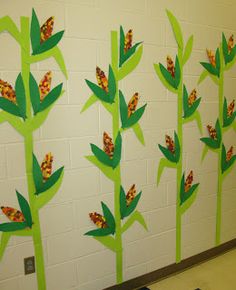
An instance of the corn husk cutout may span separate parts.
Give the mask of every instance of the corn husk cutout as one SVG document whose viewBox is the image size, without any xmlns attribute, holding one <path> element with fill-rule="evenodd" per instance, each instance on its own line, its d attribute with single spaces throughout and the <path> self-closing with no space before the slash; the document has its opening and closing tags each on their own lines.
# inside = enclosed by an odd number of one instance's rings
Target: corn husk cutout
<svg viewBox="0 0 236 290">
<path fill-rule="evenodd" d="M 128 117 L 129 117 L 135 112 L 139 99 L 139 94 L 136 92 L 132 97 L 129 102 L 128 105 Z"/>
<path fill-rule="evenodd" d="M 207 125 L 208 133 L 209 131 L 209 136 L 214 140 L 218 139 L 217 138 L 217 134 L 215 128 L 214 129 L 211 125 Z"/>
<path fill-rule="evenodd" d="M 229 39 L 228 42 L 227 46 L 228 44 L 228 53 L 232 53 L 231 52 L 234 46 L 234 38 L 233 34 L 232 34 Z"/>
<path fill-rule="evenodd" d="M 3 98 L 4 98 L 10 101 L 15 104 L 16 104 L 16 95 L 15 91 L 11 85 L 7 82 L 0 79 L 0 92 Z"/>
<path fill-rule="evenodd" d="M 133 35 L 132 29 L 128 30 L 128 31 L 125 37 L 124 52 L 125 53 L 132 47 L 132 43 Z"/>
<path fill-rule="evenodd" d="M 228 163 L 231 159 L 233 155 L 233 146 L 231 146 L 229 150 L 227 152 L 226 156 L 226 160 Z"/>
<path fill-rule="evenodd" d="M 127 207 L 129 206 L 134 199 L 136 195 L 136 191 L 135 184 L 133 184 L 129 190 L 126 195 L 126 203 Z"/>
<path fill-rule="evenodd" d="M 165 135 L 165 140 L 167 149 L 173 154 L 175 153 L 175 144 L 173 140 L 169 135 Z"/>
<path fill-rule="evenodd" d="M 97 65 L 96 70 L 96 76 L 98 84 L 104 91 L 108 93 L 108 80 L 104 72 L 105 71 L 102 71 Z"/>
<path fill-rule="evenodd" d="M 41 165 L 41 169 L 43 177 L 43 181 L 46 182 L 48 180 L 52 173 L 52 167 L 53 157 L 50 151 L 48 154 L 46 154 L 44 159 Z"/>
<path fill-rule="evenodd" d="M 193 171 L 191 170 L 186 179 L 184 185 L 184 189 L 185 193 L 189 191 L 192 185 L 193 179 Z"/>
<path fill-rule="evenodd" d="M 235 104 L 235 100 L 234 100 L 228 105 L 227 112 L 227 116 L 230 117 L 233 115 L 234 111 Z"/>
<path fill-rule="evenodd" d="M 216 67 L 216 63 L 215 54 L 212 50 L 208 50 L 207 48 L 206 52 L 207 50 L 207 54 L 210 64 L 214 67 Z"/>
<path fill-rule="evenodd" d="M 191 93 L 188 97 L 188 106 L 191 107 L 193 105 L 197 98 L 197 93 L 196 89 L 193 89 Z"/>
<path fill-rule="evenodd" d="M 175 68 L 174 63 L 171 57 L 168 55 L 166 61 L 167 59 L 167 69 L 170 73 L 173 78 L 175 77 Z"/>
<path fill-rule="evenodd" d="M 46 22 L 41 26 L 40 31 L 40 44 L 47 40 L 47 39 L 51 37 L 53 31 L 54 21 L 54 17 L 53 16 L 49 18 L 48 18 Z"/>
<path fill-rule="evenodd" d="M 91 212 L 93 213 L 89 213 L 89 216 L 91 220 L 92 220 L 95 225 L 97 225 L 98 228 L 106 228 L 108 227 L 105 217 L 100 214 L 96 212 Z"/>
<path fill-rule="evenodd" d="M 103 134 L 103 149 L 106 154 L 111 158 L 113 157 L 114 151 L 114 145 L 112 141 L 112 139 L 105 131 Z"/>
<path fill-rule="evenodd" d="M 25 220 L 24 216 L 21 211 L 18 210 L 10 207 L 7 207 L 1 206 L 1 209 L 2 211 L 9 220 L 15 222 L 24 222 Z"/>
<path fill-rule="evenodd" d="M 50 91 L 51 87 L 52 73 L 51 71 L 48 71 L 41 80 L 39 84 L 40 97 L 40 101 L 42 102 L 46 96 Z"/>
</svg>

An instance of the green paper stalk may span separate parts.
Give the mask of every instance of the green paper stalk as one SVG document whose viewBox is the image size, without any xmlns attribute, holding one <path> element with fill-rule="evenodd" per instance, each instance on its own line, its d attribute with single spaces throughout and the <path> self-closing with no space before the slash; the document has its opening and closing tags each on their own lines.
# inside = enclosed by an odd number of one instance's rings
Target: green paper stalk
<svg viewBox="0 0 236 290">
<path fill-rule="evenodd" d="M 14 229 L 14 223 L 10 223 L 12 231 L 2 232 L 0 248 L 0 258 L 2 257 L 6 248 L 8 242 L 11 236 L 32 236 L 36 261 L 36 270 L 38 290 L 46 290 L 46 285 L 44 259 L 39 214 L 39 209 L 49 201 L 59 188 L 63 175 L 62 173 L 60 179 L 51 190 L 44 191 L 45 196 L 38 198 L 35 194 L 36 189 L 33 174 L 33 132 L 40 127 L 47 117 L 52 107 L 52 103 L 45 104 L 44 112 L 40 112 L 36 117 L 32 113 L 30 87 L 30 80 L 31 76 L 30 69 L 31 64 L 53 56 L 66 77 L 66 70 L 63 58 L 58 47 L 37 55 L 37 59 L 31 56 L 30 47 L 31 40 L 30 33 L 30 22 L 28 17 L 21 17 L 21 30 L 20 32 L 10 17 L 7 16 L 0 19 L 0 32 L 5 31 L 5 30 L 12 35 L 19 44 L 21 49 L 21 72 L 18 76 L 16 83 L 17 102 L 20 107 L 21 117 L 26 118 L 23 123 L 16 114 L 5 111 L 0 112 L 0 123 L 9 122 L 24 139 L 24 144 L 26 171 L 28 194 L 28 202 L 21 194 L 17 192 L 18 201 L 26 219 L 26 226 L 25 228 L 22 222 L 22 229 L 18 226 Z M 36 15 L 33 9 L 32 15 L 34 20 Z"/>
<path fill-rule="evenodd" d="M 220 132 L 220 141 L 217 147 L 219 150 L 213 150 L 218 156 L 218 174 L 217 197 L 216 212 L 215 245 L 218 246 L 221 242 L 221 225 L 222 217 L 221 219 L 222 211 L 222 192 L 223 180 L 226 175 L 229 174 L 230 170 L 222 171 L 223 155 L 224 151 L 223 136 L 226 130 L 233 129 L 235 125 L 235 111 L 231 118 L 227 119 L 227 102 L 224 96 L 224 75 L 225 71 L 229 70 L 236 62 L 235 51 L 233 50 L 230 57 L 228 55 L 228 47 L 226 51 L 225 42 L 226 42 L 225 37 L 223 32 L 222 37 L 222 42 L 217 50 L 218 54 L 217 56 L 219 65 L 218 66 L 219 72 L 217 82 L 212 76 L 211 72 L 204 70 L 201 75 L 199 79 L 199 84 L 209 75 L 218 88 L 218 100 L 219 104 L 218 111 L 218 120 L 219 126 L 217 136 Z M 205 145 L 203 153 L 203 158 L 207 154 L 208 148 L 212 150 L 213 149 Z M 233 161 L 230 168 L 231 170 L 235 159 L 233 156 Z M 205 77 L 201 77 L 205 74 Z"/>
<path fill-rule="evenodd" d="M 140 107 L 129 119 L 128 116 L 127 106 L 123 95 L 119 88 L 119 81 L 134 70 L 140 60 L 142 52 L 142 47 L 141 43 L 134 45 L 132 51 L 124 57 L 122 53 L 123 48 L 119 46 L 118 39 L 118 35 L 117 31 L 111 31 L 111 58 L 110 75 L 113 71 L 113 93 L 114 95 L 108 103 L 103 96 L 104 92 L 101 93 L 100 87 L 94 84 L 87 80 L 86 81 L 93 93 L 83 107 L 82 112 L 86 110 L 99 100 L 112 117 L 112 138 L 115 144 L 114 153 L 112 159 L 103 151 L 95 145 L 91 143 L 91 149 L 94 155 L 85 157 L 100 169 L 103 174 L 108 178 L 113 181 L 114 187 L 114 226 L 110 226 L 107 218 L 108 228 L 101 228 L 87 232 L 86 235 L 91 235 L 106 247 L 114 252 L 116 256 L 116 280 L 118 285 L 123 282 L 123 251 L 122 234 L 130 228 L 134 222 L 138 222 L 146 229 L 148 228 L 142 215 L 136 208 L 141 196 L 141 192 L 137 195 L 127 208 L 125 194 L 121 184 L 121 169 L 120 165 L 122 146 L 122 133 L 129 129 L 133 129 L 138 140 L 144 145 L 144 139 L 141 127 L 138 122 L 142 116 L 146 106 Z M 121 26 L 121 42 L 124 37 L 123 29 Z M 110 92 L 110 87 L 108 91 Z"/>
<path fill-rule="evenodd" d="M 190 36 L 185 47 L 182 32 L 179 23 L 173 14 L 167 10 L 167 15 L 169 19 L 178 48 L 175 64 L 175 77 L 174 79 L 162 64 L 154 64 L 154 68 L 159 79 L 166 88 L 177 96 L 177 134 L 175 133 L 176 157 L 166 148 L 159 144 L 159 147 L 164 156 L 160 161 L 157 176 L 157 184 L 159 184 L 162 173 L 165 168 L 169 168 L 176 169 L 177 173 L 177 186 L 176 190 L 177 194 L 176 201 L 176 263 L 181 262 L 181 246 L 182 216 L 185 212 L 192 204 L 195 201 L 198 185 L 193 185 L 189 191 L 187 196 L 183 198 L 182 185 L 184 176 L 183 171 L 183 162 L 182 158 L 183 152 L 183 125 L 194 120 L 197 122 L 200 131 L 201 133 L 201 120 L 197 108 L 200 102 L 200 98 L 195 101 L 190 109 L 186 107 L 187 92 L 183 80 L 183 74 L 184 66 L 191 56 L 193 44 L 193 36 Z"/>
</svg>

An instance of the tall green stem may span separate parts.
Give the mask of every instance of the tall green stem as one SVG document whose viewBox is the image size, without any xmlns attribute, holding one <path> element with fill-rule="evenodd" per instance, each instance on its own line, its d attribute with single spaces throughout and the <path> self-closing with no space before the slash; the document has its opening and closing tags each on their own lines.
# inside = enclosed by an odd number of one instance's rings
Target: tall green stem
<svg viewBox="0 0 236 290">
<path fill-rule="evenodd" d="M 123 256 L 121 227 L 120 204 L 120 190 L 121 182 L 120 169 L 120 165 L 118 165 L 115 170 L 114 193 L 115 194 L 114 201 L 114 207 L 116 227 L 116 233 L 115 237 L 116 241 L 116 278 L 118 284 L 122 283 L 123 279 Z M 116 140 L 119 130 L 120 126 L 119 125 L 119 102 L 118 79 L 118 36 L 116 31 L 112 31 L 111 36 L 112 63 L 112 68 L 115 75 L 117 92 L 116 90 L 115 102 L 113 105 L 112 121 L 113 131 L 113 140 Z"/>
<path fill-rule="evenodd" d="M 44 261 L 43 250 L 40 225 L 39 216 L 38 210 L 34 208 L 35 200 L 35 196 L 34 194 L 35 190 L 32 172 L 32 166 L 33 162 L 32 158 L 33 154 L 33 133 L 34 132 L 30 131 L 25 134 L 24 139 L 25 149 L 26 171 L 28 189 L 29 201 L 33 221 L 32 234 L 33 238 L 36 261 L 36 266 L 38 289 L 41 290 L 46 290 L 46 285 L 44 265 Z M 23 41 L 24 47 L 21 47 L 21 54 L 22 74 L 26 95 L 26 108 L 27 118 L 26 122 L 28 122 L 32 119 L 31 110 L 30 94 L 29 87 L 30 65 L 29 61 L 30 51 L 29 19 L 22 16 L 21 21 L 21 30 Z"/>
<path fill-rule="evenodd" d="M 216 246 L 220 244 L 221 226 L 221 222 L 222 192 L 222 180 L 223 178 L 221 168 L 222 151 L 220 146 L 220 148 L 218 154 L 218 178 L 217 199 L 216 220 L 216 231 L 215 242 Z M 219 89 L 219 119 L 220 127 L 222 130 L 223 122 L 223 108 L 224 88 L 224 67 L 223 54 L 222 49 L 220 44 L 220 69 L 219 86 L 218 91 Z"/>
</svg>

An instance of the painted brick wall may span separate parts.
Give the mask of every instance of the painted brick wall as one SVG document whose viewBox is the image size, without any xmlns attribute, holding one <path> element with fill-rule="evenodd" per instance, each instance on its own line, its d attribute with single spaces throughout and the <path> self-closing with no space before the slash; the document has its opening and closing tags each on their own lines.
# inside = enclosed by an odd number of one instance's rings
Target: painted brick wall
<svg viewBox="0 0 236 290">
<path fill-rule="evenodd" d="M 48 290 L 97 290 L 115 284 L 115 256 L 96 241 L 82 234 L 93 228 L 87 214 L 95 210 L 100 211 L 100 200 L 105 201 L 112 209 L 113 205 L 112 184 L 93 166 L 82 157 L 90 152 L 89 143 L 101 144 L 101 137 L 104 130 L 111 131 L 111 119 L 100 105 L 96 105 L 84 113 L 79 113 L 90 93 L 84 81 L 85 77 L 95 81 L 95 66 L 107 67 L 110 60 L 110 30 L 119 28 L 120 23 L 125 29 L 134 28 L 135 41 L 144 41 L 144 53 L 140 64 L 136 70 L 122 82 L 122 87 L 128 96 L 137 90 L 141 95 L 141 103 L 148 103 L 145 115 L 141 123 L 145 133 L 146 148 L 135 142 L 133 132 L 126 133 L 122 163 L 123 186 L 127 187 L 135 181 L 138 188 L 143 188 L 143 194 L 139 206 L 147 222 L 150 231 L 146 232 L 136 223 L 124 236 L 124 276 L 126 280 L 149 272 L 174 262 L 175 258 L 175 199 L 176 195 L 175 172 L 170 170 L 165 171 L 158 188 L 156 184 L 157 167 L 161 154 L 157 147 L 158 142 L 162 144 L 164 134 L 176 129 L 177 102 L 175 96 L 167 92 L 156 76 L 153 67 L 154 62 L 164 62 L 168 52 L 174 54 L 177 48 L 165 12 L 165 8 L 170 9 L 181 23 L 185 38 L 194 33 L 195 40 L 192 57 L 186 67 L 185 76 L 187 86 L 194 88 L 202 69 L 198 62 L 206 58 L 205 48 L 215 48 L 220 41 L 222 30 L 228 35 L 236 32 L 235 15 L 236 3 L 232 0 L 128 0 L 49 0 L 45 1 L 17 0 L 6 1 L 2 0 L 0 4 L 0 16 L 9 15 L 19 24 L 19 18 L 23 15 L 30 16 L 33 6 L 42 22 L 54 14 L 56 21 L 56 30 L 66 29 L 65 36 L 61 44 L 69 74 L 68 81 L 64 80 L 66 92 L 54 108 L 45 124 L 35 135 L 35 151 L 41 160 L 45 152 L 52 151 L 55 156 L 55 168 L 65 164 L 65 177 L 60 191 L 47 207 L 41 210 L 41 217 L 47 278 Z M 184 128 L 184 166 L 188 172 L 192 168 L 195 173 L 195 180 L 201 183 L 196 201 L 184 216 L 182 244 L 183 259 L 214 246 L 217 176 L 217 159 L 213 153 L 209 153 L 204 162 L 200 162 L 203 145 L 199 141 L 200 136 L 195 123 L 191 123 Z M 7 124 L 0 124 L 0 204 L 18 206 L 14 191 L 15 187 L 21 192 L 26 192 L 23 143 L 17 133 Z M 0 289 L 23 290 L 37 289 L 35 275 L 24 276 L 23 258 L 34 254 L 31 241 L 25 237 L 12 239 L 0 264 Z M 235 170 L 225 179 L 223 191 L 222 243 L 236 237 L 236 188 Z M 0 36 L 0 77 L 13 83 L 20 69 L 20 57 L 17 45 L 7 34 L 3 33 Z M 204 127 L 216 119 L 218 107 L 218 98 L 216 86 L 208 79 L 197 89 L 202 99 L 200 110 Z M 55 84 L 64 78 L 54 63 L 47 60 L 32 68 L 38 80 L 50 67 L 53 72 Z M 236 96 L 236 65 L 226 76 L 225 93 L 231 98 Z M 229 132 L 225 138 L 226 147 L 236 143 L 235 133 Z M 0 220 L 4 221 L 2 214 Z"/>
</svg>

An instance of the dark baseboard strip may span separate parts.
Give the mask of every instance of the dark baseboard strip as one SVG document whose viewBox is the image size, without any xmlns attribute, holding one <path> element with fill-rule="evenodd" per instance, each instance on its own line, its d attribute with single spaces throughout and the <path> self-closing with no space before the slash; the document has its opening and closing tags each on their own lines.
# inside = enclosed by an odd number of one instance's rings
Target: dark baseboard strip
<svg viewBox="0 0 236 290">
<path fill-rule="evenodd" d="M 203 262 L 213 258 L 230 250 L 236 247 L 236 238 L 230 241 L 218 246 L 188 258 L 184 260 L 177 264 L 172 264 L 152 272 L 143 275 L 130 280 L 126 281 L 121 284 L 112 286 L 103 290 L 132 290 L 140 288 L 146 286 L 177 272 L 182 271 L 195 265 Z"/>
</svg>

